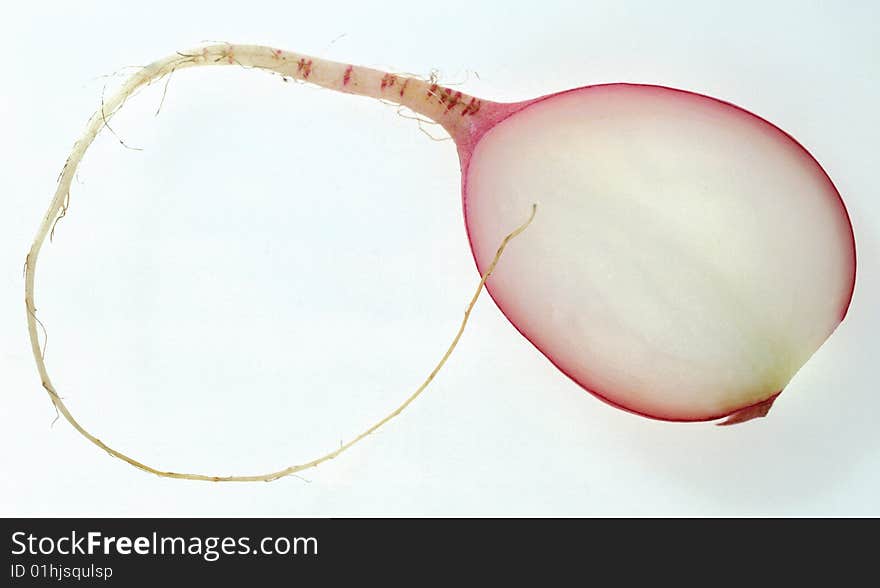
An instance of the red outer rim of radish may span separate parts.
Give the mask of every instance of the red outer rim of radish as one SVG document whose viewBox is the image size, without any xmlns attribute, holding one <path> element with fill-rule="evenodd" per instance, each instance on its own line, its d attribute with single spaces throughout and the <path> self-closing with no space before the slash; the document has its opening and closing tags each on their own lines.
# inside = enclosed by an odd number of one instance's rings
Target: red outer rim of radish
<svg viewBox="0 0 880 588">
<path fill-rule="evenodd" d="M 855 288 L 857 261 L 855 241 L 851 218 L 841 195 L 828 174 L 815 157 L 794 137 L 768 120 L 736 104 L 696 92 L 661 85 L 624 82 L 616 82 L 583 86 L 518 103 L 495 103 L 490 105 L 491 112 L 465 135 L 455 137 L 461 164 L 462 186 L 462 206 L 466 232 L 474 263 L 478 266 L 468 219 L 467 180 L 470 163 L 474 150 L 483 136 L 495 126 L 511 116 L 545 100 L 566 94 L 600 87 L 623 86 L 666 90 L 707 99 L 735 109 L 753 118 L 779 132 L 812 161 L 821 171 L 837 197 L 849 230 L 852 265 L 849 293 L 841 310 L 838 324 L 844 320 L 850 307 Z M 558 364 L 526 335 L 507 314 L 498 302 L 488 281 L 485 287 L 496 306 L 514 328 L 561 372 L 581 388 L 607 404 L 627 412 L 651 419 L 669 422 L 706 422 L 724 418 L 774 400 L 781 394 L 780 390 L 757 402 L 722 413 L 683 418 L 647 413 L 614 401 L 596 386 L 578 381 Z"/>
</svg>

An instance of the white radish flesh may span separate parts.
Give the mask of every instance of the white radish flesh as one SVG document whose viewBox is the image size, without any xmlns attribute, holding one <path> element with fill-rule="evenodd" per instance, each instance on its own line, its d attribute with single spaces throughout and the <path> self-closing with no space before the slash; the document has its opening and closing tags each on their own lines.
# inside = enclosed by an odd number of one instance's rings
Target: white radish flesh
<svg viewBox="0 0 880 588">
<path fill-rule="evenodd" d="M 512 245 L 503 264 L 487 283 L 487 290 L 514 325 L 558 367 L 580 385 L 612 403 L 641 414 L 671 420 L 709 420 L 773 398 L 840 322 L 851 297 L 855 261 L 851 227 L 840 197 L 823 170 L 799 144 L 771 124 L 734 106 L 701 95 L 652 86 L 616 84 L 579 89 L 537 101 L 493 127 L 481 138 L 467 163 L 464 200 L 468 230 L 478 267 L 485 267 L 499 238 L 529 203 L 538 201 L 542 210 L 527 239 Z"/>
</svg>

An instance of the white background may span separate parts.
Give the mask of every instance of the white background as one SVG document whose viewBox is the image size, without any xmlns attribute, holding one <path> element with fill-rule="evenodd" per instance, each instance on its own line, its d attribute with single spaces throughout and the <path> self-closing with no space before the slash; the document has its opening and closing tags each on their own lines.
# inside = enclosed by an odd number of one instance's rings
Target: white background
<svg viewBox="0 0 880 588">
<path fill-rule="evenodd" d="M 880 408 L 875 371 L 880 323 L 880 209 L 876 177 L 880 89 L 880 11 L 876 2 L 363 2 L 144 2 L 9 3 L 0 22 L 0 196 L 0 515 L 880 515 Z M 442 80 L 489 99 L 514 100 L 593 83 L 620 81 L 657 83 L 708 93 L 744 106 L 790 131 L 817 157 L 841 190 L 854 221 L 859 256 L 858 284 L 848 319 L 789 385 L 768 418 L 732 428 L 655 422 L 609 408 L 560 375 L 483 297 L 456 355 L 426 393 L 399 418 L 342 457 L 305 474 L 268 484 L 222 485 L 159 479 L 108 457 L 59 420 L 38 380 L 26 336 L 21 265 L 67 154 L 100 100 L 105 75 L 208 40 L 263 44 L 426 76 L 436 67 Z M 432 141 L 388 105 L 278 80 L 258 72 L 226 68 L 180 72 L 172 78 L 160 116 L 161 83 L 138 95 L 114 121 L 114 129 L 139 151 L 125 149 L 108 133 L 102 134 L 85 159 L 54 243 L 45 247 L 37 277 L 37 306 L 49 332 L 47 362 L 55 384 L 81 422 L 111 444 L 159 468 L 217 474 L 263 472 L 310 459 L 349 439 L 408 395 L 443 353 L 477 280 L 461 219 L 457 155 L 451 141 Z"/>
</svg>

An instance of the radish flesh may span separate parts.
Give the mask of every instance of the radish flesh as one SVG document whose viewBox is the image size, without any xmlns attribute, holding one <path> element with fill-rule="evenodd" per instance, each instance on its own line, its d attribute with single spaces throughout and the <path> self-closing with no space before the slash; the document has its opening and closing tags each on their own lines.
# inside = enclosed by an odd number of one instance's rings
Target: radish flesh
<svg viewBox="0 0 880 588">
<path fill-rule="evenodd" d="M 840 195 L 817 162 L 791 137 L 764 120 L 730 104 L 693 93 L 653 86 L 613 84 L 578 89 L 536 100 L 482 134 L 472 149 L 462 151 L 466 223 L 478 268 L 488 263 L 495 243 L 526 203 L 537 200 L 543 209 L 527 239 L 512 246 L 499 270 L 488 280 L 487 289 L 516 328 L 576 383 L 611 403 L 646 416 L 679 421 L 713 420 L 772 400 L 843 319 L 853 291 L 855 256 L 852 228 Z"/>
<path fill-rule="evenodd" d="M 483 285 L 515 328 L 576 384 L 611 404 L 648 417 L 672 421 L 724 420 L 725 425 L 765 415 L 776 396 L 844 318 L 854 289 L 856 262 L 852 226 L 840 195 L 817 161 L 794 139 L 770 123 L 734 105 L 699 94 L 658 86 L 623 84 L 589 86 L 518 103 L 498 103 L 470 96 L 425 80 L 261 46 L 222 44 L 177 53 L 138 70 L 95 114 L 63 167 L 55 194 L 25 262 L 25 293 L 31 346 L 43 384 L 56 408 L 80 433 L 112 455 L 150 473 L 168 477 L 217 481 L 271 481 L 332 459 L 401 412 L 427 386 L 454 350 Z M 462 199 L 467 232 L 481 280 L 452 344 L 425 382 L 392 413 L 338 449 L 319 458 L 262 476 L 213 476 L 162 471 L 139 462 L 104 444 L 75 420 L 52 385 L 41 350 L 34 294 L 38 254 L 60 218 L 65 217 L 71 182 L 88 147 L 126 100 L 140 88 L 186 67 L 234 65 L 265 70 L 330 89 L 390 101 L 440 123 L 457 143 L 462 168 Z M 511 242 L 529 226 L 527 236 Z"/>
</svg>

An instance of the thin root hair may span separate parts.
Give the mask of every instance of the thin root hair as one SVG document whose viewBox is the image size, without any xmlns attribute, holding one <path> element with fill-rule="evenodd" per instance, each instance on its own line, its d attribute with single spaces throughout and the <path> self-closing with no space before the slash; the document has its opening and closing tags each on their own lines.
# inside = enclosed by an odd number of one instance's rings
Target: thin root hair
<svg viewBox="0 0 880 588">
<path fill-rule="evenodd" d="M 53 242 L 55 230 L 58 224 L 67 214 L 70 202 L 70 190 L 68 190 L 63 204 L 61 210 L 59 214 L 55 219 L 52 226 L 49 237 L 50 243 Z"/>
<path fill-rule="evenodd" d="M 173 75 L 176 70 L 176 66 L 167 74 L 160 101 L 154 116 L 158 116 L 164 104 L 170 82 Z"/>
<path fill-rule="evenodd" d="M 123 147 L 131 150 L 142 151 L 142 148 L 138 147 L 129 146 L 116 132 L 109 124 L 108 120 L 108 113 L 105 112 L 104 94 L 102 91 L 101 103 L 101 107 L 100 111 L 104 127 L 110 131 Z M 111 118 L 116 111 L 115 110 L 109 114 Z"/>
<path fill-rule="evenodd" d="M 28 310 L 31 315 L 40 327 L 42 331 L 43 335 L 43 343 L 41 347 L 40 354 L 40 360 L 45 362 L 47 343 L 48 345 L 48 333 L 46 328 L 43 322 L 39 318 L 36 314 L 36 308 L 29 308 Z"/>
</svg>

